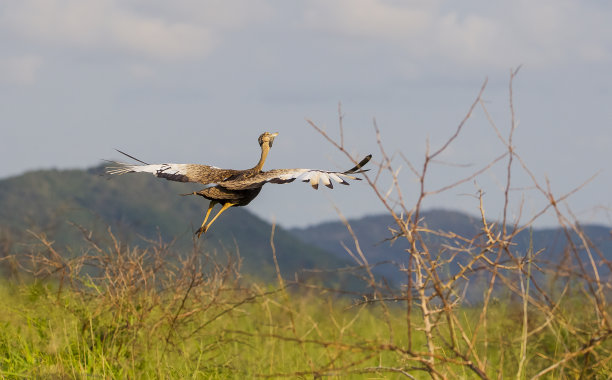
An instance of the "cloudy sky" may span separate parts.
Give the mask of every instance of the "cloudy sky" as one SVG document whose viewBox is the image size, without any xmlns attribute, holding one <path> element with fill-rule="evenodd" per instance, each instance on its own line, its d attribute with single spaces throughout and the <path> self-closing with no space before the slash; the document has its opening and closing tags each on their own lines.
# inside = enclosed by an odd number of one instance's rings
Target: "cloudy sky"
<svg viewBox="0 0 612 380">
<path fill-rule="evenodd" d="M 612 176 L 612 4 L 606 1 L 550 0 L 479 1 L 457 2 L 449 1 L 321 0 L 290 2 L 278 0 L 178 0 L 7 0 L 0 2 L 0 160 L 0 179 L 32 170 L 54 168 L 85 168 L 100 164 L 103 158 L 120 158 L 115 147 L 149 162 L 192 162 L 232 168 L 251 168 L 259 157 L 258 136 L 263 131 L 280 132 L 265 167 L 270 168 L 297 167 L 346 169 L 352 164 L 311 128 L 306 118 L 338 136 L 338 106 L 341 102 L 346 149 L 358 156 L 372 153 L 380 160 L 373 123 L 376 119 L 386 151 L 395 155 L 404 197 L 410 206 L 416 200 L 418 184 L 399 152 L 415 167 L 421 167 L 428 142 L 432 150 L 439 148 L 457 127 L 487 77 L 484 102 L 497 126 L 505 136 L 510 126 L 508 84 L 510 69 L 523 65 L 514 83 L 514 100 L 518 127 L 513 141 L 517 151 L 542 185 L 548 177 L 552 191 L 560 196 L 599 172 L 595 179 L 570 199 L 567 206 L 582 221 L 612 224 L 611 202 Z M 346 216 L 357 217 L 383 210 L 364 182 L 332 190 L 312 191 L 307 185 L 268 185 L 249 208 L 262 217 L 289 227 L 336 219 L 335 203 Z M 477 108 L 461 135 L 428 172 L 427 188 L 433 190 L 472 173 L 505 151 L 481 108 Z M 485 191 L 485 206 L 491 218 L 500 217 L 506 162 L 500 164 L 459 188 L 427 199 L 425 207 L 444 207 L 477 213 L 477 203 L 473 196 L 480 187 Z M 512 215 L 531 215 L 547 203 L 518 164 L 513 175 Z M 384 176 L 379 183 L 385 192 L 390 180 Z M 545 215 L 539 223 L 550 224 L 554 217 Z"/>
</svg>

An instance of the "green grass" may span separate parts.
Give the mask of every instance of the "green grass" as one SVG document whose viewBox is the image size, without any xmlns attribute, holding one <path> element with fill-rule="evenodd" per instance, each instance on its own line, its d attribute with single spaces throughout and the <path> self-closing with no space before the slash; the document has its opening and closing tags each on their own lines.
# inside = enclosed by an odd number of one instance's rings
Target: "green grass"
<svg viewBox="0 0 612 380">
<path fill-rule="evenodd" d="M 408 344 L 405 309 L 390 303 L 387 318 L 379 304 L 355 305 L 349 301 L 314 292 L 277 291 L 270 287 L 231 290 L 227 288 L 211 303 L 210 293 L 193 288 L 185 303 L 178 303 L 162 290 L 123 295 L 120 301 L 99 289 L 92 293 L 64 289 L 60 294 L 56 285 L 35 282 L 30 284 L 4 283 L 0 288 L 0 373 L 3 378 L 210 378 L 215 379 L 264 377 L 313 378 L 315 374 L 333 378 L 407 378 L 406 374 L 418 378 L 431 378 L 424 369 L 423 355 L 426 351 L 424 335 L 416 329 L 419 325 L 419 313 L 413 313 L 412 346 Z M 494 378 L 500 373 L 505 377 L 515 376 L 519 359 L 521 322 L 520 305 L 497 304 L 489 308 L 486 335 L 481 329 L 475 347 L 481 360 L 487 360 L 487 376 Z M 529 338 L 526 371 L 527 378 L 563 358 L 568 350 L 578 350 L 583 338 L 563 329 L 559 323 L 549 323 L 550 327 L 542 329 Z M 436 343 L 443 358 L 436 358 L 434 367 L 439 374 L 452 378 L 477 378 L 475 374 L 464 361 L 447 348 L 449 337 L 445 324 L 441 322 L 436 335 Z M 546 374 L 545 378 L 573 378 L 580 375 L 580 369 L 585 360 L 598 361 L 611 352 L 612 344 L 608 339 L 587 355 L 579 355 Z M 578 331 L 595 322 L 589 310 L 568 304 L 564 315 Z M 474 307 L 455 310 L 468 334 L 475 329 L 481 309 Z M 612 369 L 610 360 L 588 370 L 587 377 L 604 378 Z M 542 317 L 534 314 L 534 329 Z M 182 305 L 177 317 L 176 305 Z"/>
</svg>

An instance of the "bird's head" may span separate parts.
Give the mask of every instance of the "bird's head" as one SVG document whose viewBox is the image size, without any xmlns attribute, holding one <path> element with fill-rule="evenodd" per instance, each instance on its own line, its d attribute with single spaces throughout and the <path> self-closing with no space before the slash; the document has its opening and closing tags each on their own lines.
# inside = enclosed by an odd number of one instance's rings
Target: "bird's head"
<svg viewBox="0 0 612 380">
<path fill-rule="evenodd" d="M 274 139 L 278 134 L 279 133 L 274 133 L 264 132 L 264 133 L 260 135 L 258 141 L 260 146 L 263 146 L 264 143 L 266 143 L 270 146 L 268 147 L 272 147 L 272 146 Z"/>
</svg>

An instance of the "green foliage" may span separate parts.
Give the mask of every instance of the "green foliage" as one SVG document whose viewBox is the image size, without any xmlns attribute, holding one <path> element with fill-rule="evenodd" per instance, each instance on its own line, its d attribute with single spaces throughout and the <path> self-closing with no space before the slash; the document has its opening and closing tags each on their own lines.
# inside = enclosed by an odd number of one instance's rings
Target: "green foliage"
<svg viewBox="0 0 612 380">
<path fill-rule="evenodd" d="M 184 281 L 170 273 L 168 279 L 174 281 L 174 289 L 161 286 L 138 286 L 138 275 L 119 285 L 120 279 L 84 279 L 83 286 L 61 290 L 57 283 L 35 281 L 21 284 L 3 283 L 0 287 L 0 306 L 4 311 L 0 316 L 0 376 L 14 378 L 84 378 L 90 376 L 109 378 L 210 378 L 214 379 L 266 377 L 307 378 L 313 376 L 327 376 L 331 378 L 386 378 L 429 378 L 424 361 L 426 338 L 420 331 L 419 313 L 414 311 L 411 319 L 415 328 L 409 343 L 406 328 L 406 309 L 398 304 L 385 309 L 378 303 L 365 303 L 297 288 L 283 288 L 255 283 L 243 286 L 222 269 L 218 272 Z M 497 302 L 489 307 L 487 329 L 476 332 L 482 308 L 464 306 L 456 311 L 464 330 L 475 334 L 473 350 L 488 363 L 490 377 L 509 377 L 516 373 L 520 349 L 521 304 Z M 595 316 L 577 296 L 561 304 L 566 321 L 554 321 L 539 328 L 547 317 L 535 309 L 530 309 L 531 333 L 527 355 L 527 378 L 563 358 L 570 349 L 580 349 L 585 337 L 567 327 L 584 328 L 597 322 Z M 612 370 L 610 361 L 600 360 L 612 353 L 612 342 L 608 339 L 587 353 L 572 358 L 547 374 L 546 378 L 574 378 L 587 361 L 600 362 L 598 366 L 587 369 L 590 377 L 600 377 Z M 442 349 L 436 370 L 439 374 L 453 378 L 476 378 L 466 362 L 449 351 Z M 442 326 L 436 336 L 436 344 L 443 349 L 451 338 Z M 115 274 L 127 276 L 130 270 L 126 267 Z M 189 273 L 177 267 L 175 275 Z M 469 347 L 464 344 L 461 349 L 467 352 Z M 144 273 L 151 269 L 143 265 Z M 581 321 L 577 326 L 569 321 Z"/>
</svg>

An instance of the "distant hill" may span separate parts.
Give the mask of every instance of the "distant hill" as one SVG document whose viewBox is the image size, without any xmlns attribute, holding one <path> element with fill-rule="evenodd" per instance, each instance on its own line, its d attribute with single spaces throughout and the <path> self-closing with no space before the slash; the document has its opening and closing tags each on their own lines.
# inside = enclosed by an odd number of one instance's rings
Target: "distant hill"
<svg viewBox="0 0 612 380">
<path fill-rule="evenodd" d="M 242 273 L 274 280 L 274 269 L 270 244 L 271 225 L 248 211 L 248 207 L 229 209 L 200 240 L 194 240 L 193 233 L 200 225 L 208 202 L 200 197 L 177 195 L 198 189 L 200 185 L 176 183 L 141 174 L 109 178 L 103 175 L 103 166 L 87 170 L 42 170 L 0 180 L 0 254 L 13 253 L 28 253 L 35 240 L 26 230 L 43 232 L 55 241 L 55 247 L 62 255 L 79 255 L 87 245 L 77 225 L 92 231 L 95 241 L 110 244 L 109 227 L 122 243 L 144 246 L 148 244 L 144 239 L 157 239 L 158 235 L 165 241 L 174 241 L 172 248 L 178 252 L 190 252 L 195 242 L 201 249 L 222 254 L 239 252 L 243 262 Z M 277 226 L 274 239 L 279 266 L 284 276 L 293 278 L 295 273 L 309 274 L 305 269 L 331 270 L 355 264 L 342 244 L 354 251 L 354 242 L 342 222 L 328 222 L 310 227 L 287 230 Z M 405 276 L 396 267 L 407 264 L 407 242 L 403 238 L 391 243 L 389 228 L 395 224 L 389 215 L 377 215 L 349 221 L 370 264 L 385 262 L 375 268 L 375 274 L 388 278 L 394 285 L 405 283 Z M 458 212 L 443 210 L 430 210 L 422 214 L 426 226 L 433 231 L 452 231 L 464 237 L 476 237 L 480 232 L 480 219 Z M 563 258 L 567 240 L 561 229 L 533 229 L 534 251 L 545 249 L 538 259 L 544 265 L 559 263 Z M 612 253 L 612 238 L 610 227 L 591 225 L 583 227 L 591 241 L 610 260 Z M 455 242 L 430 234 L 423 235 L 431 252 L 438 252 L 444 244 L 452 246 Z M 523 256 L 526 252 L 530 241 L 530 230 L 525 230 L 515 240 L 512 249 Z M 460 257 L 447 269 L 451 274 L 463 263 Z M 330 280 L 339 282 L 338 273 L 334 273 Z M 582 250 L 582 260 L 586 260 Z"/>
<path fill-rule="evenodd" d="M 159 179 L 149 175 L 136 174 L 110 178 L 103 176 L 103 165 L 89 170 L 47 170 L 35 171 L 0 181 L 0 249 L 14 253 L 27 252 L 34 239 L 25 229 L 43 232 L 55 240 L 55 247 L 64 255 L 77 255 L 86 244 L 79 229 L 72 224 L 78 224 L 93 232 L 94 240 L 111 243 L 107 230 L 109 226 L 122 243 L 144 246 L 148 245 L 142 238 L 155 239 L 159 234 L 166 242 L 175 239 L 174 247 L 177 251 L 190 252 L 194 244 L 193 233 L 201 224 L 208 201 L 200 197 L 177 195 L 198 189 L 201 185 L 176 183 Z M 216 221 L 212 229 L 197 242 L 203 249 L 221 253 L 238 251 L 243 261 L 243 273 L 273 278 L 274 270 L 270 243 L 271 225 L 249 212 L 247 208 L 232 208 Z M 281 227 L 276 227 L 274 241 L 279 265 L 284 274 L 293 278 L 294 273 L 306 268 L 336 268 L 347 265 L 347 260 L 331 255 L 324 250 L 303 242 L 288 233 Z"/>
<path fill-rule="evenodd" d="M 349 220 L 351 227 L 358 238 L 361 249 L 370 264 L 393 262 L 377 266 L 375 272 L 396 283 L 405 283 L 405 275 L 397 270 L 395 265 L 408 264 L 408 256 L 405 250 L 409 248 L 406 239 L 398 239 L 391 244 L 388 240 L 391 236 L 389 228 L 397 228 L 393 219 L 388 215 L 378 215 Z M 522 256 L 526 253 L 532 240 L 534 252 L 544 249 L 537 260 L 544 265 L 556 265 L 564 258 L 567 239 L 562 229 L 558 228 L 533 229 L 533 240 L 528 229 L 521 232 L 515 239 L 511 250 Z M 353 239 L 342 222 L 328 222 L 305 228 L 296 228 L 289 231 L 303 241 L 325 249 L 340 258 L 350 257 L 342 244 L 354 251 Z M 467 238 L 473 238 L 481 234 L 481 222 L 478 218 L 459 212 L 444 210 L 430 210 L 422 213 L 425 226 L 434 231 L 452 232 Z M 581 226 L 593 245 L 603 253 L 607 260 L 612 260 L 612 227 L 596 225 Z M 423 234 L 429 248 L 434 254 L 442 250 L 442 245 L 455 246 L 452 241 L 430 234 Z M 449 269 L 452 273 L 458 270 L 458 263 L 463 263 L 460 256 Z M 600 265 L 603 274 L 610 274 L 608 266 Z M 586 263 L 587 258 L 584 250 L 580 250 L 581 260 Z M 573 233 L 572 239 L 579 248 L 582 244 Z"/>
</svg>

